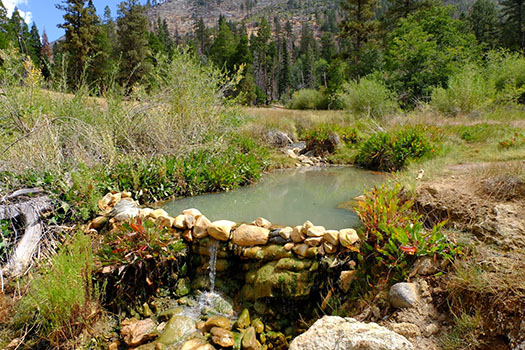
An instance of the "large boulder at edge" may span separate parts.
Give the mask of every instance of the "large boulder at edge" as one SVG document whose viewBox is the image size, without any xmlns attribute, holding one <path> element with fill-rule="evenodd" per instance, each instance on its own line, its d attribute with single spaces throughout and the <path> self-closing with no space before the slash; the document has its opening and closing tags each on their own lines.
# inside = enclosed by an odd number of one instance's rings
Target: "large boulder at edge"
<svg viewBox="0 0 525 350">
<path fill-rule="evenodd" d="M 290 350 L 331 350 L 335 349 L 354 350 L 414 350 L 413 345 L 404 337 L 400 335 L 374 323 L 363 323 L 351 318 L 343 318 L 336 316 L 325 316 L 317 321 L 304 333 L 295 338 L 290 345 Z"/>
</svg>

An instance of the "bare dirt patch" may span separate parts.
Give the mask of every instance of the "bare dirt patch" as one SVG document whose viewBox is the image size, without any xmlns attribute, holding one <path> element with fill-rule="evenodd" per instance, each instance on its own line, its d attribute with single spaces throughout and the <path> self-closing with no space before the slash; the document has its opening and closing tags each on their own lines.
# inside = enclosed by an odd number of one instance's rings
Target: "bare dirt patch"
<svg viewBox="0 0 525 350">
<path fill-rule="evenodd" d="M 426 222 L 432 224 L 448 219 L 448 226 L 472 233 L 479 241 L 496 245 L 504 250 L 525 248 L 525 184 L 523 180 L 524 161 L 521 162 L 487 163 L 457 165 L 447 168 L 444 176 L 423 183 L 417 188 L 415 204 L 417 210 L 423 214 Z"/>
</svg>

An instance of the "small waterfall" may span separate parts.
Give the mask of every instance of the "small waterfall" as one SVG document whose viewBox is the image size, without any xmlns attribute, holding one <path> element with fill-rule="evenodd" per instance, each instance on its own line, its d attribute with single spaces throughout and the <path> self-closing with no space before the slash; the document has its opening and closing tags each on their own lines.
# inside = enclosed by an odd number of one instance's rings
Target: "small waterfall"
<svg viewBox="0 0 525 350">
<path fill-rule="evenodd" d="M 213 240 L 210 245 L 209 247 L 210 255 L 210 260 L 209 264 L 210 270 L 209 274 L 210 282 L 210 290 L 213 294 L 215 286 L 216 268 L 217 256 L 219 244 L 219 241 L 215 240 Z"/>
</svg>

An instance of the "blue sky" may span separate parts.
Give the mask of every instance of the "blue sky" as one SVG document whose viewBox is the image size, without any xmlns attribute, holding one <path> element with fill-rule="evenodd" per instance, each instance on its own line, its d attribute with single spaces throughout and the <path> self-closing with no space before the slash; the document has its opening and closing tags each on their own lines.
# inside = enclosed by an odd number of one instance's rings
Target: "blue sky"
<svg viewBox="0 0 525 350">
<path fill-rule="evenodd" d="M 45 28 L 50 41 L 54 41 L 64 34 L 63 30 L 57 27 L 58 24 L 63 22 L 63 12 L 57 9 L 54 4 L 61 3 L 61 0 L 0 0 L 7 9 L 10 17 L 15 6 L 18 7 L 21 14 L 30 25 L 34 20 L 41 34 Z M 117 6 L 122 0 L 93 0 L 94 4 L 97 10 L 97 13 L 101 16 L 106 5 L 110 6 L 113 16 L 116 17 Z M 145 3 L 145 1 L 140 2 Z"/>
</svg>

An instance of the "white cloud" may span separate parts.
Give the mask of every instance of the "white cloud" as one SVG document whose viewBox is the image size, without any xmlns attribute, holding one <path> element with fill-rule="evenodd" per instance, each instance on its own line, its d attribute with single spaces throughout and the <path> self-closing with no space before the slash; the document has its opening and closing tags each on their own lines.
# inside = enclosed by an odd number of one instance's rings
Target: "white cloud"
<svg viewBox="0 0 525 350">
<path fill-rule="evenodd" d="M 22 5 L 26 5 L 28 4 L 28 0 L 4 0 L 2 1 L 7 11 L 8 16 L 11 16 L 12 12 L 13 12 L 15 7 Z M 29 11 L 23 11 L 19 9 L 18 11 L 27 24 L 31 24 L 32 20 L 32 13 Z"/>
</svg>

